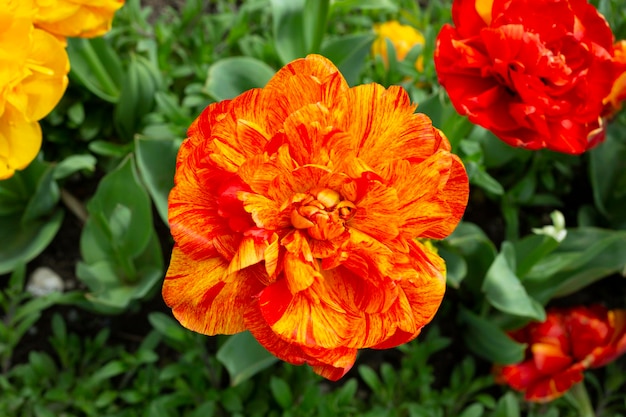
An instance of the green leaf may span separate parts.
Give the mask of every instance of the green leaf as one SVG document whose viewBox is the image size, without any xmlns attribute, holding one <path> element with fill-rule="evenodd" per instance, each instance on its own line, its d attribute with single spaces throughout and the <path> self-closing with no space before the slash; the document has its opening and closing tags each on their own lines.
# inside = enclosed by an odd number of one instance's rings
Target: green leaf
<svg viewBox="0 0 626 417">
<path fill-rule="evenodd" d="M 590 179 L 592 184 L 594 201 L 597 208 L 612 224 L 622 229 L 626 229 L 626 185 L 626 143 L 623 139 L 623 125 L 615 124 L 608 129 L 606 141 L 590 151 Z"/>
<path fill-rule="evenodd" d="M 109 157 L 120 158 L 125 157 L 128 153 L 132 151 L 132 144 L 118 144 L 105 141 L 101 140 L 96 140 L 89 143 L 88 147 L 90 151 L 98 155 Z"/>
<path fill-rule="evenodd" d="M 257 373 L 273 365 L 278 359 L 261 346 L 249 332 L 244 332 L 230 336 L 228 340 L 219 349 L 216 356 L 220 363 L 222 363 L 229 373 L 231 386 L 235 386 L 247 380 Z"/>
<path fill-rule="evenodd" d="M 547 256 L 559 246 L 559 242 L 550 236 L 544 235 L 529 235 L 519 241 L 514 243 L 517 261 L 516 275 L 523 281 L 527 273 L 539 262 Z"/>
<path fill-rule="evenodd" d="M 464 278 L 463 282 L 467 289 L 475 293 L 475 296 L 481 296 L 481 289 L 484 279 L 486 273 L 496 256 L 497 252 L 493 243 L 480 227 L 475 224 L 468 222 L 461 222 L 450 236 L 444 240 L 445 249 L 458 255 L 464 259 L 468 267 L 467 272 Z"/>
<path fill-rule="evenodd" d="M 127 140 L 133 139 L 134 135 L 140 131 L 143 124 L 142 118 L 154 109 L 155 102 L 155 94 L 159 90 L 161 83 L 161 78 L 157 68 L 154 67 L 152 63 L 142 56 L 136 55 L 131 55 L 130 62 L 122 82 L 122 86 L 120 97 L 114 110 L 114 123 L 117 130 L 121 137 Z"/>
<path fill-rule="evenodd" d="M 284 65 L 298 58 L 304 57 L 308 52 L 304 33 L 303 29 L 304 25 L 303 15 L 305 4 L 305 0 L 270 0 L 273 22 L 272 28 L 274 39 L 274 45 L 279 57 Z"/>
<path fill-rule="evenodd" d="M 588 227 L 569 229 L 566 237 L 558 248 L 533 266 L 525 278 L 524 282 L 530 294 L 542 302 L 546 302 L 553 297 L 565 296 L 581 290 L 587 286 L 603 278 L 616 273 L 624 274 L 626 267 L 626 231 L 619 231 Z"/>
<path fill-rule="evenodd" d="M 176 158 L 181 142 L 180 140 L 154 140 L 142 138 L 136 138 L 137 163 L 140 174 L 163 222 L 168 225 L 168 195 L 174 185 L 174 179 Z"/>
<path fill-rule="evenodd" d="M 173 342 L 183 346 L 188 339 L 189 331 L 184 328 L 175 320 L 166 314 L 159 312 L 153 312 L 148 315 L 148 319 L 154 329 L 166 338 Z"/>
<path fill-rule="evenodd" d="M 270 379 L 270 389 L 274 398 L 279 405 L 285 410 L 289 409 L 293 403 L 293 395 L 291 391 L 290 387 L 285 380 L 272 376 Z"/>
<path fill-rule="evenodd" d="M 499 400 L 493 415 L 496 417 L 520 417 L 520 408 L 519 401 L 513 392 L 509 391 L 502 396 Z"/>
<path fill-rule="evenodd" d="M 345 13 L 354 9 L 369 10 L 376 10 L 385 11 L 393 13 L 398 10 L 398 6 L 393 1 L 389 0 L 336 0 L 332 3 L 333 11 L 336 9 L 342 9 Z"/>
<path fill-rule="evenodd" d="M 8 273 L 14 269 L 19 263 L 26 263 L 30 261 L 40 254 L 51 242 L 61 227 L 64 215 L 64 211 L 60 209 L 56 209 L 49 217 L 36 221 L 25 223 L 20 222 L 21 217 L 20 213 L 7 216 L 0 216 L 0 242 L 4 242 L 0 247 L 0 274 Z"/>
<path fill-rule="evenodd" d="M 504 194 L 504 188 L 498 181 L 486 172 L 483 167 L 482 167 L 473 161 L 467 161 L 465 164 L 466 169 L 470 183 L 479 187 L 490 193 L 500 196 Z"/>
<path fill-rule="evenodd" d="M 268 82 L 275 72 L 270 66 L 261 61 L 251 57 L 229 57 L 218 61 L 210 67 L 207 78 L 206 85 L 206 90 L 216 101 L 220 101 L 233 98 L 250 89 L 262 87 Z"/>
<path fill-rule="evenodd" d="M 27 224 L 43 218 L 48 215 L 54 210 L 58 203 L 60 198 L 60 191 L 58 186 L 53 177 L 54 169 L 50 167 L 42 178 L 38 184 L 37 188 L 31 197 L 26 206 L 20 222 Z"/>
<path fill-rule="evenodd" d="M 440 248 L 438 251 L 439 255 L 445 260 L 446 266 L 446 278 L 447 284 L 454 288 L 459 288 L 462 281 L 468 273 L 468 267 L 467 263 L 463 257 L 456 253 L 449 251 L 444 248 Z"/>
<path fill-rule="evenodd" d="M 169 92 L 157 91 L 155 95 L 155 99 L 158 111 L 167 117 L 172 122 L 178 125 L 189 126 L 193 120 L 189 114 L 189 105 L 185 106 L 185 101 L 182 106 L 174 94 Z M 203 97 L 203 104 L 206 100 L 206 97 Z"/>
<path fill-rule="evenodd" d="M 90 309 L 102 314 L 120 314 L 134 301 L 146 298 L 152 294 L 162 280 L 162 268 L 146 266 L 140 275 L 140 280 L 133 283 L 128 283 L 121 279 L 120 273 L 110 261 L 100 261 L 90 264 L 79 262 L 76 269 L 76 276 L 91 290 L 85 296 L 87 303 L 83 304 L 84 308 Z"/>
<path fill-rule="evenodd" d="M 86 206 L 90 216 L 84 227 L 80 245 L 82 253 L 87 264 L 104 259 L 88 256 L 94 252 L 89 247 L 93 245 L 102 248 L 104 253 L 114 253 L 116 249 L 127 258 L 132 259 L 144 251 L 154 231 L 152 223 L 152 214 L 149 196 L 138 179 L 133 158 L 129 156 L 113 171 L 108 174 L 100 181 L 95 194 Z M 94 219 L 93 215 L 100 215 L 109 223 L 113 218 L 116 211 L 121 206 L 125 207 L 131 215 L 124 230 L 119 231 L 120 235 L 113 241 L 105 241 L 106 233 L 94 229 L 102 229 Z"/>
<path fill-rule="evenodd" d="M 84 170 L 91 172 L 95 171 L 97 160 L 92 154 L 76 154 L 75 155 L 71 155 L 59 162 L 54 169 L 54 179 L 57 180 L 66 178 L 75 173 Z"/>
<path fill-rule="evenodd" d="M 124 77 L 121 62 L 116 52 L 107 42 L 103 37 L 90 39 L 78 38 L 67 38 L 67 49 L 71 64 L 71 78 L 83 85 L 91 92 L 102 99 L 113 103 L 117 102 L 120 95 L 120 88 Z"/>
<path fill-rule="evenodd" d="M 122 374 L 127 371 L 127 366 L 123 362 L 119 360 L 112 360 L 93 373 L 89 378 L 89 383 L 97 384 L 116 376 Z"/>
<path fill-rule="evenodd" d="M 523 361 L 526 345 L 516 342 L 507 335 L 498 327 L 493 322 L 478 316 L 466 309 L 462 308 L 459 315 L 460 323 L 466 326 L 464 333 L 464 340 L 468 348 L 477 355 L 490 362 L 504 365 L 518 363 Z"/>
<path fill-rule="evenodd" d="M 545 321 L 545 312 L 542 306 L 528 295 L 524 287 L 515 273 L 515 251 L 513 245 L 509 242 L 505 241 L 502 245 L 502 250 L 497 256 L 487 272 L 482 288 L 489 303 L 498 309 L 506 313 L 519 316 L 536 319 L 539 321 Z"/>
<path fill-rule="evenodd" d="M 303 26 L 306 49 L 307 53 L 318 53 L 325 33 L 329 12 L 330 4 L 330 0 L 305 0 L 305 4 L 303 14 Z"/>
<path fill-rule="evenodd" d="M 369 33 L 363 34 L 351 34 L 330 39 L 323 43 L 321 54 L 331 60 L 338 68 L 350 86 L 352 86 L 358 83 L 360 75 L 366 63 L 366 58 L 369 53 L 372 43 L 376 35 Z"/>
<path fill-rule="evenodd" d="M 378 394 L 382 393 L 384 389 L 382 382 L 379 377 L 377 373 L 370 367 L 366 365 L 360 365 L 358 368 L 358 372 L 362 379 L 373 392 Z"/>
<path fill-rule="evenodd" d="M 460 413 L 459 417 L 481 417 L 485 415 L 484 412 L 484 407 L 482 404 L 478 403 L 474 403 L 469 406 L 465 408 L 461 414 Z"/>
</svg>

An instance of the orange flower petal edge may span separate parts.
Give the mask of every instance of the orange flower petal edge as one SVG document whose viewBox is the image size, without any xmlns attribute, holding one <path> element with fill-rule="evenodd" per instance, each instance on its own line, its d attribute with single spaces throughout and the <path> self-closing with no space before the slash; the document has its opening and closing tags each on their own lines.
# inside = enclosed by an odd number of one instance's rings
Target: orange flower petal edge
<svg viewBox="0 0 626 417">
<path fill-rule="evenodd" d="M 525 327 L 510 334 L 513 339 L 528 345 L 525 359 L 519 364 L 503 366 L 496 366 L 494 370 L 496 381 L 503 384 L 507 384 L 513 389 L 524 392 L 526 400 L 537 402 L 548 402 L 561 396 L 575 384 L 583 380 L 583 372 L 587 369 L 601 367 L 626 352 L 626 310 L 609 310 L 599 304 L 588 307 L 552 308 L 547 311 L 546 321 L 542 323 L 531 323 Z"/>
<path fill-rule="evenodd" d="M 233 99 L 209 105 L 192 124 L 178 154 L 174 187 L 169 196 L 169 219 L 175 246 L 162 291 L 164 300 L 184 327 L 205 334 L 233 334 L 247 329 L 270 352 L 291 364 L 309 364 L 315 372 L 333 381 L 342 377 L 353 366 L 359 348 L 390 348 L 414 339 L 436 313 L 445 291 L 445 264 L 433 249 L 415 238 L 444 238 L 453 231 L 464 212 L 468 196 L 468 180 L 460 159 L 450 152 L 450 144 L 425 115 L 417 113 L 403 88 L 370 84 L 350 88 L 336 67 L 323 56 L 309 55 L 281 68 L 264 88 L 252 89 Z"/>
</svg>

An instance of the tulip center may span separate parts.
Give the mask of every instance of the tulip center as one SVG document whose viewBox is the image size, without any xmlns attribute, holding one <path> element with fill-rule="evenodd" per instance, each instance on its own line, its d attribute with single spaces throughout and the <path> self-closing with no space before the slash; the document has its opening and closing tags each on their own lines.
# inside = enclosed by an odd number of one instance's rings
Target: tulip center
<svg viewBox="0 0 626 417">
<path fill-rule="evenodd" d="M 319 240 L 331 240 L 341 235 L 346 229 L 345 223 L 355 215 L 356 211 L 356 206 L 350 201 L 343 199 L 340 193 L 334 190 L 326 188 L 317 188 L 310 190 L 308 194 L 300 193 L 296 194 L 292 199 L 291 224 L 297 229 L 306 229 L 310 237 Z"/>
</svg>

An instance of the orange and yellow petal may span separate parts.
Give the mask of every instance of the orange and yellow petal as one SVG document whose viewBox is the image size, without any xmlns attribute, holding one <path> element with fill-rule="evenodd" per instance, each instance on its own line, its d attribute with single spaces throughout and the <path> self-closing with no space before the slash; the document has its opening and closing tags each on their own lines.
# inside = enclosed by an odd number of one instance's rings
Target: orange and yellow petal
<svg viewBox="0 0 626 417">
<path fill-rule="evenodd" d="M 390 165 L 388 177 L 393 181 L 398 194 L 403 196 L 403 205 L 396 211 L 403 233 L 408 236 L 439 239 L 449 235 L 461 219 L 469 197 L 469 190 L 466 172 L 460 160 L 456 156 L 444 151 L 438 151 L 426 160 L 419 164 L 413 165 L 403 161 Z"/>
<path fill-rule="evenodd" d="M 277 335 L 267 323 L 257 304 L 249 305 L 245 315 L 246 326 L 253 336 L 271 353 L 280 359 L 296 365 L 307 364 L 311 366 L 316 373 L 330 380 L 338 380 L 350 370 L 356 359 L 357 349 L 342 347 L 330 349 L 313 346 L 304 346 L 285 340 Z"/>
<path fill-rule="evenodd" d="M 273 97 L 273 107 L 268 110 L 268 117 L 283 120 L 290 115 L 308 104 L 320 103 L 328 108 L 342 107 L 341 103 L 345 100 L 344 94 L 348 91 L 349 86 L 339 71 L 331 61 L 319 55 L 310 55 L 305 58 L 293 61 L 280 69 L 264 88 L 265 92 Z"/>
<path fill-rule="evenodd" d="M 295 294 L 290 293 L 286 280 L 280 280 L 265 288 L 259 295 L 259 308 L 264 319 L 275 335 L 286 341 L 301 346 L 315 347 L 329 349 L 339 348 L 345 345 L 346 340 L 350 339 L 354 331 L 355 318 L 348 314 L 342 307 L 340 301 L 335 298 L 331 289 L 327 288 L 323 282 L 316 281 L 308 288 Z"/>
<path fill-rule="evenodd" d="M 324 377 L 337 380 L 353 365 L 358 349 L 391 347 L 415 338 L 439 307 L 445 288 L 445 267 L 440 257 L 418 243 L 403 229 L 414 213 L 407 206 L 423 203 L 407 191 L 416 184 L 422 184 L 437 210 L 447 212 L 437 218 L 448 223 L 437 230 L 433 219 L 427 227 L 442 235 L 461 217 L 457 212 L 467 195 L 455 199 L 445 194 L 464 190 L 466 177 L 459 172 L 460 162 L 449 156 L 450 144 L 432 125 L 427 117 L 414 114 L 415 107 L 401 88 L 370 85 L 350 89 L 336 67 L 322 56 L 312 55 L 283 67 L 263 89 L 251 90 L 230 101 L 210 105 L 191 126 L 177 158 L 176 184 L 169 197 L 169 218 L 176 249 L 163 294 L 169 305 L 175 305 L 177 297 L 187 298 L 175 313 L 200 332 L 219 331 L 201 312 L 216 308 L 217 303 L 236 299 L 234 288 L 255 287 L 236 304 L 239 326 L 224 326 L 232 331 L 246 327 L 271 353 L 293 364 L 307 364 Z M 402 177 L 406 173 L 424 177 L 412 182 Z M 171 288 L 179 277 L 182 294 Z M 195 306 L 189 300 L 195 297 L 203 303 Z M 207 275 L 206 283 L 195 283 Z"/>
<path fill-rule="evenodd" d="M 219 215 L 218 190 L 214 187 L 218 179 L 224 178 L 224 172 L 217 170 L 202 169 L 194 170 L 190 168 L 177 171 L 177 178 L 178 184 L 169 194 L 169 222 L 172 234 L 179 247 L 189 256 L 199 259 L 215 255 L 216 251 L 214 239 L 219 236 L 230 234 L 231 230 L 228 226 L 228 219 Z M 180 179 L 184 174 L 184 180 Z"/>
<path fill-rule="evenodd" d="M 165 303 L 171 308 L 175 317 L 180 321 L 182 325 L 194 331 L 208 335 L 237 333 L 245 330 L 244 319 L 244 312 L 255 296 L 262 288 L 256 276 L 260 272 L 251 268 L 246 269 L 232 274 L 228 274 L 228 262 L 218 257 L 213 257 L 198 261 L 187 256 L 179 247 L 174 246 L 169 268 L 166 275 L 162 292 Z"/>
</svg>

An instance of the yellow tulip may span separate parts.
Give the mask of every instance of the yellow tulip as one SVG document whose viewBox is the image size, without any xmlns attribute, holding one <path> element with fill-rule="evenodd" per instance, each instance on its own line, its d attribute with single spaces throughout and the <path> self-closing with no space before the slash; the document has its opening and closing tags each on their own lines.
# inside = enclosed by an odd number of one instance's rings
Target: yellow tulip
<svg viewBox="0 0 626 417">
<path fill-rule="evenodd" d="M 56 105 L 64 93 L 68 82 L 69 60 L 62 42 L 52 35 L 33 26 L 34 12 L 35 8 L 32 0 L 0 0 L 0 180 L 12 176 L 16 169 L 23 169 L 35 158 L 41 146 L 41 131 L 38 121 L 47 115 Z"/>
<path fill-rule="evenodd" d="M 390 40 L 394 47 L 396 56 L 398 61 L 402 61 L 410 50 L 416 45 L 424 45 L 425 39 L 421 32 L 411 26 L 401 24 L 397 21 L 390 21 L 383 23 L 374 25 L 374 31 L 377 35 L 377 38 L 372 45 L 372 53 L 376 56 L 380 56 L 387 68 L 388 64 L 387 44 L 386 39 Z M 423 58 L 421 55 L 416 61 L 415 66 L 418 71 L 423 71 Z"/>
<path fill-rule="evenodd" d="M 102 35 L 110 30 L 115 12 L 124 5 L 124 0 L 35 0 L 38 10 L 35 19 L 36 26 L 60 37 L 80 37 L 89 38 Z"/>
</svg>

